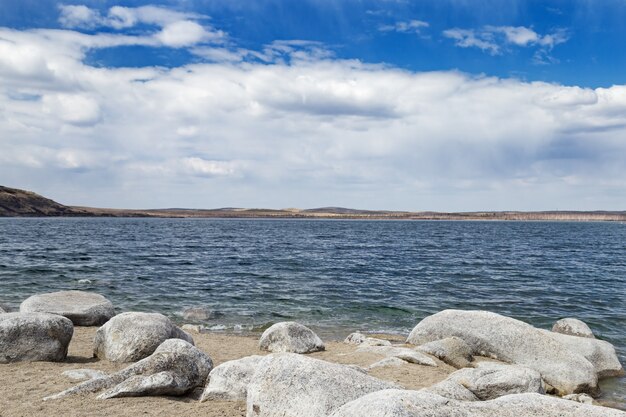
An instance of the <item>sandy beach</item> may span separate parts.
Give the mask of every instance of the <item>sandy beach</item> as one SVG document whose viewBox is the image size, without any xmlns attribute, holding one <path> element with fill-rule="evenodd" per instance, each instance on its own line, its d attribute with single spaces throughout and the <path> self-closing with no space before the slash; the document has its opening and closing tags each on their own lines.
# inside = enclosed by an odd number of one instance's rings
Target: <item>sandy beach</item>
<svg viewBox="0 0 626 417">
<path fill-rule="evenodd" d="M 68 370 L 89 368 L 110 373 L 128 366 L 94 358 L 92 340 L 98 327 L 76 327 L 70 346 L 67 360 L 61 363 L 41 362 L 26 362 L 0 365 L 0 417 L 64 416 L 197 416 L 226 417 L 245 416 L 245 402 L 198 402 L 199 390 L 187 397 L 146 397 L 97 400 L 94 395 L 72 396 L 60 400 L 42 401 L 46 397 L 78 384 L 61 373 Z M 231 360 L 255 354 L 267 354 L 258 349 L 258 337 L 228 335 L 213 333 L 193 333 L 193 337 L 198 348 L 209 354 L 215 365 Z M 409 389 L 417 389 L 432 385 L 446 378 L 455 369 L 437 360 L 438 368 L 406 363 L 400 367 L 386 367 L 371 369 L 370 375 L 397 383 Z M 376 354 L 356 352 L 357 347 L 337 341 L 326 341 L 326 351 L 309 354 L 312 357 L 338 363 L 368 366 L 384 357 Z M 400 341 L 398 337 L 379 335 L 396 343 Z"/>
</svg>

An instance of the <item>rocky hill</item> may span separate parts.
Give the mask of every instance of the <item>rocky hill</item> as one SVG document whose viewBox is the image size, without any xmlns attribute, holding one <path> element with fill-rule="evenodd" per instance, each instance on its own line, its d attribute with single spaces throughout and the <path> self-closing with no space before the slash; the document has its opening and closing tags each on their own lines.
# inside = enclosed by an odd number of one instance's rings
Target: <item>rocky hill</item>
<svg viewBox="0 0 626 417">
<path fill-rule="evenodd" d="M 0 186 L 0 217 L 59 216 L 73 216 L 88 215 L 84 211 L 63 205 L 32 192 Z"/>
</svg>

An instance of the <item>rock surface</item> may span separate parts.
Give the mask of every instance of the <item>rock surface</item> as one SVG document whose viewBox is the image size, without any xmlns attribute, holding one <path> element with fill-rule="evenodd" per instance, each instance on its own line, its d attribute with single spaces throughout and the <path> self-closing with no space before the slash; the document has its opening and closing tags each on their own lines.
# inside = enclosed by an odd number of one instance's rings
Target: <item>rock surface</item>
<svg viewBox="0 0 626 417">
<path fill-rule="evenodd" d="M 62 361 L 66 358 L 69 344 L 73 335 L 74 328 L 70 320 L 61 316 L 44 313 L 5 313 L 0 315 L 0 363 L 7 363 L 25 361 L 51 361 L 55 362 Z"/>
<path fill-rule="evenodd" d="M 466 402 L 450 400 L 441 396 L 423 391 L 414 391 L 393 389 L 371 393 L 346 404 L 331 414 L 330 417 L 361 417 L 365 416 L 386 417 L 626 417 L 624 412 L 603 407 L 587 405 L 539 394 L 518 394 L 505 396 L 494 400 L 480 402 Z"/>
<path fill-rule="evenodd" d="M 369 370 L 381 367 L 399 367 L 407 364 L 407 362 L 399 358 L 395 357 L 388 357 L 383 359 L 382 359 L 368 366 L 366 370 Z"/>
<path fill-rule="evenodd" d="M 391 383 L 379 380 L 346 366 L 290 353 L 268 355 L 260 362 L 248 386 L 247 399 L 247 417 L 315 417 L 326 416 L 344 404 L 371 392 L 396 387 Z"/>
<path fill-rule="evenodd" d="M 410 363 L 428 366 L 438 366 L 435 360 L 425 354 L 409 348 L 390 346 L 361 346 L 356 350 L 359 352 L 366 352 L 378 354 L 385 356 L 389 358 L 392 357 L 397 358 Z"/>
<path fill-rule="evenodd" d="M 472 348 L 463 340 L 457 337 L 451 337 L 424 344 L 418 347 L 418 350 L 436 357 L 446 363 L 458 369 L 468 367 L 473 359 L 472 352 Z"/>
<path fill-rule="evenodd" d="M 94 340 L 94 356 L 114 362 L 133 362 L 150 356 L 165 340 L 174 338 L 181 339 L 193 344 L 192 337 L 177 327 L 166 317 L 157 313 L 148 313 L 131 312 L 118 314 L 97 330 Z"/>
<path fill-rule="evenodd" d="M 214 311 L 209 308 L 205 306 L 200 306 L 196 307 L 190 307 L 183 310 L 182 315 L 185 320 L 196 321 L 205 321 L 215 317 L 218 315 Z"/>
<path fill-rule="evenodd" d="M 359 332 L 356 332 L 349 335 L 344 341 L 344 343 L 356 345 L 377 346 L 390 346 L 391 342 L 381 339 L 369 337 Z"/>
<path fill-rule="evenodd" d="M 115 315 L 114 307 L 111 302 L 101 295 L 95 293 L 80 291 L 62 291 L 58 292 L 33 295 L 21 303 L 20 312 L 39 312 L 57 314 L 68 318 L 77 326 L 98 326 L 103 324 Z"/>
<path fill-rule="evenodd" d="M 259 344 L 260 349 L 276 353 L 280 352 L 303 353 L 310 353 L 324 350 L 325 346 L 321 339 L 309 328 L 296 322 L 281 322 L 273 325 L 262 334 Z"/>
<path fill-rule="evenodd" d="M 45 400 L 58 399 L 70 395 L 94 393 L 105 390 L 98 398 L 103 399 L 121 397 L 167 395 L 183 395 L 196 388 L 204 385 L 213 365 L 211 358 L 186 341 L 178 339 L 170 339 L 163 342 L 152 355 L 116 373 L 100 378 L 92 379 L 55 395 L 45 398 Z"/>
<path fill-rule="evenodd" d="M 406 342 L 418 345 L 454 336 L 463 339 L 472 349 L 475 355 L 491 357 L 505 362 L 522 365 L 538 371 L 544 380 L 562 394 L 585 392 L 597 393 L 597 376 L 595 368 L 585 357 L 567 348 L 545 332 L 521 321 L 484 311 L 444 310 L 421 321 L 412 331 Z"/>
<path fill-rule="evenodd" d="M 556 321 L 552 328 L 552 332 L 581 337 L 590 338 L 595 338 L 594 334 L 587 324 L 580 320 L 573 318 L 566 318 Z"/>
<path fill-rule="evenodd" d="M 72 380 L 78 381 L 82 381 L 94 379 L 99 378 L 106 377 L 106 373 L 97 370 L 89 369 L 75 369 L 73 370 L 68 370 L 63 372 L 62 374 Z"/>
<path fill-rule="evenodd" d="M 255 355 L 235 360 L 226 362 L 218 366 L 212 370 L 209 376 L 209 381 L 200 399 L 201 402 L 209 400 L 236 401 L 245 401 L 247 394 L 247 388 L 260 362 L 264 357 L 259 355 Z"/>
</svg>

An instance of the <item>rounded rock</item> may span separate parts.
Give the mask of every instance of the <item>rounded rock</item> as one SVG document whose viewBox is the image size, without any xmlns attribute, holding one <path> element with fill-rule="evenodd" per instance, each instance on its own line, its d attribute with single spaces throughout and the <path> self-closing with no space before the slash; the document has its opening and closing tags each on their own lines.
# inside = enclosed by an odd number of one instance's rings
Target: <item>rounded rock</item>
<svg viewBox="0 0 626 417">
<path fill-rule="evenodd" d="M 61 291 L 58 292 L 34 295 L 23 301 L 20 307 L 20 312 L 27 313 L 41 312 L 61 315 L 69 319 L 77 326 L 98 326 L 103 324 L 116 314 L 112 303 L 102 295 L 94 293 L 81 291 Z"/>
<path fill-rule="evenodd" d="M 262 334 L 259 344 L 260 349 L 276 353 L 278 352 L 301 353 L 310 353 L 325 350 L 325 346 L 323 342 L 312 330 L 305 326 L 295 322 L 281 322 L 273 325 Z"/>
<path fill-rule="evenodd" d="M 573 318 L 566 318 L 556 321 L 552 328 L 552 332 L 581 337 L 588 338 L 595 338 L 594 334 L 587 324 L 580 320 Z"/>
</svg>

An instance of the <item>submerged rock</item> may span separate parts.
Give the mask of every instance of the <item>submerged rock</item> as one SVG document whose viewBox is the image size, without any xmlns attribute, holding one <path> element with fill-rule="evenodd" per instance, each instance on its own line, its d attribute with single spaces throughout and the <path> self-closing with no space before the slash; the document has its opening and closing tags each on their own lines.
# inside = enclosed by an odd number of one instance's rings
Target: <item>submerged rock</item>
<svg viewBox="0 0 626 417">
<path fill-rule="evenodd" d="M 147 357 L 153 353 L 165 340 L 174 338 L 181 339 L 193 344 L 193 338 L 188 334 L 177 327 L 164 315 L 156 313 L 149 313 L 130 312 L 117 315 L 97 330 L 94 340 L 94 355 L 102 359 L 106 359 L 113 362 L 133 362 Z"/>
<path fill-rule="evenodd" d="M 473 360 L 472 349 L 465 341 L 457 337 L 450 337 L 444 339 L 438 340 L 424 344 L 418 347 L 418 350 L 436 357 L 446 363 L 456 368 L 464 368 L 470 366 L 470 362 Z"/>
<path fill-rule="evenodd" d="M 185 320 L 194 321 L 204 321 L 220 316 L 218 313 L 209 308 L 205 306 L 198 306 L 196 307 L 190 307 L 183 310 L 182 315 Z"/>
<path fill-rule="evenodd" d="M 20 307 L 20 312 L 41 312 L 57 314 L 68 318 L 77 326 L 93 326 L 102 325 L 115 315 L 115 311 L 111 302 L 101 295 L 95 293 L 80 291 L 62 291 L 58 292 L 41 294 L 34 295 L 23 301 Z"/>
<path fill-rule="evenodd" d="M 321 339 L 309 328 L 296 322 L 282 322 L 274 324 L 270 327 L 262 334 L 259 344 L 260 349 L 276 353 L 281 352 L 304 353 L 310 353 L 325 350 L 325 346 Z"/>
<path fill-rule="evenodd" d="M 596 368 L 585 357 L 573 351 L 543 331 L 521 321 L 484 311 L 445 310 L 424 319 L 413 329 L 406 342 L 417 345 L 451 337 L 459 337 L 469 345 L 475 355 L 491 357 L 505 362 L 522 365 L 538 371 L 544 380 L 562 394 L 585 392 L 596 393 L 598 389 Z"/>
<path fill-rule="evenodd" d="M 66 358 L 69 344 L 73 335 L 73 323 L 68 319 L 58 315 L 43 313 L 2 313 L 0 317 L 0 363 L 7 363 L 25 361 L 48 361 L 57 362 L 62 361 Z"/>
<path fill-rule="evenodd" d="M 247 389 L 247 417 L 315 417 L 326 416 L 344 404 L 371 392 L 396 387 L 391 383 L 374 378 L 347 366 L 341 365 L 290 353 L 268 355 L 260 362 Z"/>
<path fill-rule="evenodd" d="M 386 417 L 557 417 L 626 417 L 626 413 L 608 408 L 582 404 L 540 394 L 518 394 L 504 396 L 494 400 L 472 402 L 454 401 L 429 392 L 391 389 L 368 394 L 346 404 L 332 413 L 329 417 L 361 417 L 365 416 Z"/>
<path fill-rule="evenodd" d="M 226 362 L 214 368 L 209 375 L 209 381 L 200 399 L 201 402 L 209 400 L 242 401 L 246 401 L 247 392 L 247 388 L 260 362 L 264 357 L 258 355 L 254 355 L 231 361 Z"/>
<path fill-rule="evenodd" d="M 552 328 L 552 332 L 581 337 L 590 338 L 595 338 L 594 334 L 587 324 L 580 320 L 573 318 L 566 318 L 556 321 Z"/>
<path fill-rule="evenodd" d="M 148 357 L 116 373 L 99 378 L 92 379 L 58 394 L 45 398 L 44 400 L 58 399 L 70 395 L 94 393 L 105 390 L 98 398 L 103 399 L 121 397 L 167 395 L 183 395 L 196 388 L 204 385 L 213 365 L 211 358 L 186 341 L 178 339 L 170 339 L 165 341 Z"/>
</svg>

